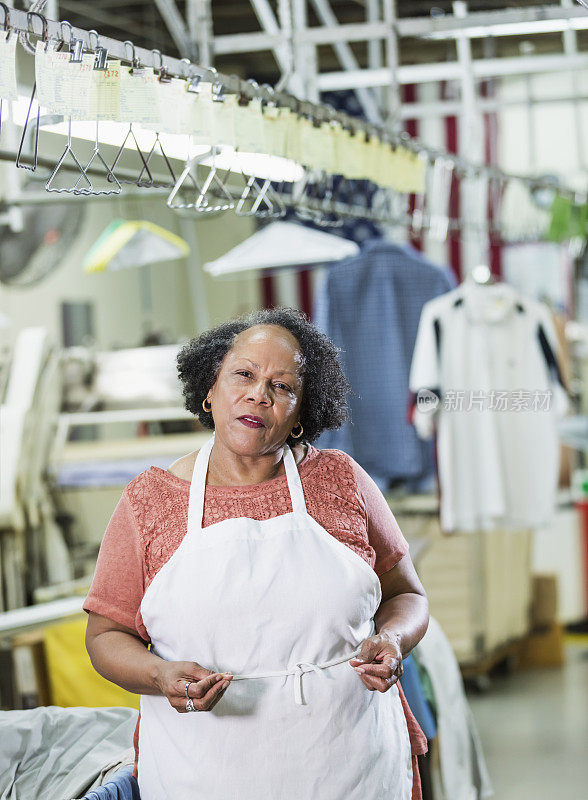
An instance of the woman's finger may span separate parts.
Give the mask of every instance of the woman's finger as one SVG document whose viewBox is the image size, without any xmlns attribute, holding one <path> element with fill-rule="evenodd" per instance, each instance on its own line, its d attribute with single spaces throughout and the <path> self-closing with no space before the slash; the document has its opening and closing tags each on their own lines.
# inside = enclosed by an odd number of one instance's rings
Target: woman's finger
<svg viewBox="0 0 588 800">
<path fill-rule="evenodd" d="M 376 691 L 384 692 L 397 682 L 398 678 L 395 674 L 387 678 L 383 678 L 366 674 L 365 673 L 360 676 L 362 681 L 367 688 L 372 691 L 378 690 Z"/>
<path fill-rule="evenodd" d="M 208 710 L 212 710 L 224 695 L 231 681 L 225 681 L 222 686 L 222 688 L 218 692 L 210 705 Z"/>
<path fill-rule="evenodd" d="M 365 674 L 377 677 L 386 678 L 390 677 L 391 674 L 394 674 L 398 664 L 385 662 L 379 663 L 375 662 L 363 664 L 355 669 L 359 674 Z"/>
<path fill-rule="evenodd" d="M 199 709 L 210 710 L 220 696 L 223 690 L 227 688 L 230 682 L 229 678 L 218 681 L 216 684 L 212 686 L 204 697 L 199 701 L 198 705 Z"/>
<path fill-rule="evenodd" d="M 208 693 L 211 689 L 215 687 L 217 683 L 222 682 L 224 676 L 220 673 L 214 673 L 198 681 L 196 681 L 191 683 L 188 689 L 189 696 L 196 700 L 202 700 Z"/>
</svg>

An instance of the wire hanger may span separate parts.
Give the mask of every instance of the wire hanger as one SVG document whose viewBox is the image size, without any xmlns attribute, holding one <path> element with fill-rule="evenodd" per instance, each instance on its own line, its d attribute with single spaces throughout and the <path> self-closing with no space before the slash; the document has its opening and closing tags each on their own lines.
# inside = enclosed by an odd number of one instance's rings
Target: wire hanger
<svg viewBox="0 0 588 800">
<path fill-rule="evenodd" d="M 133 179 L 117 178 L 120 184 L 131 184 L 140 185 L 143 187 L 151 187 L 154 183 L 152 174 L 149 168 L 148 162 L 140 147 L 133 129 L 133 124 L 131 121 L 129 128 L 125 137 L 117 152 L 115 159 L 110 169 L 110 172 L 114 178 L 116 168 L 125 148 L 127 141 L 131 138 L 136 150 L 142 165 L 142 169 L 137 178 Z M 147 175 L 147 180 L 142 179 L 145 172 Z"/>
<path fill-rule="evenodd" d="M 167 200 L 168 207 L 175 210 L 190 209 L 198 213 L 207 214 L 220 213 L 234 208 L 235 204 L 233 198 L 226 187 L 226 183 L 231 170 L 226 170 L 224 180 L 220 178 L 218 174 L 219 168 L 216 162 L 218 148 L 214 147 L 202 154 L 187 159 L 185 167 L 178 179 Z M 205 159 L 212 159 L 208 174 L 202 184 L 198 180 L 197 169 Z M 186 190 L 193 196 L 192 200 L 187 201 L 179 199 Z"/>
<path fill-rule="evenodd" d="M 0 2 L 0 6 L 4 12 L 3 29 L 6 34 L 5 41 L 8 42 L 12 33 L 12 29 L 10 27 L 10 13 L 9 9 L 5 3 Z M 0 96 L 0 136 L 2 131 L 2 120 L 3 104 L 3 100 Z"/>
<path fill-rule="evenodd" d="M 154 143 L 151 148 L 145 159 L 145 163 L 139 175 L 137 182 L 137 186 L 142 187 L 165 188 L 173 189 L 177 179 L 170 161 L 163 147 L 160 137 L 160 132 L 156 132 Z M 171 180 L 155 180 L 152 176 L 146 181 L 142 178 L 148 169 L 152 158 L 157 152 L 163 160 Z M 155 62 L 155 56 L 159 56 L 159 68 L 153 67 L 157 75 L 160 82 L 168 82 L 171 80 L 163 62 L 161 51 L 153 48 L 152 52 Z"/>
<path fill-rule="evenodd" d="M 25 169 L 32 172 L 36 171 L 38 158 L 38 152 L 40 113 L 40 106 L 38 103 L 34 137 L 33 160 L 32 165 L 28 164 L 22 162 L 22 152 L 26 136 L 33 103 L 36 93 L 36 80 L 33 85 L 25 121 L 19 145 L 15 164 L 17 168 Z M 27 14 L 27 26 L 29 30 L 25 37 L 30 49 L 35 52 L 28 38 L 28 33 L 34 33 L 34 25 L 32 25 L 32 18 L 37 17 L 41 20 L 42 28 L 41 39 L 45 44 L 45 50 L 47 50 L 49 45 L 47 20 L 42 14 L 30 10 Z"/>
<path fill-rule="evenodd" d="M 58 161 L 45 185 L 45 189 L 49 192 L 79 194 L 92 194 L 92 185 L 90 180 L 87 176 L 84 168 L 77 157 L 72 147 L 71 124 L 71 116 L 68 119 L 68 131 L 66 148 Z M 57 188 L 53 184 L 69 155 L 79 173 L 78 181 L 71 187 Z M 79 188 L 80 181 L 84 181 L 85 185 L 83 188 Z"/>
<path fill-rule="evenodd" d="M 79 178 L 73 188 L 75 193 L 95 195 L 111 195 L 120 194 L 122 190 L 121 183 L 112 172 L 99 150 L 99 121 L 96 119 L 96 129 L 95 142 L 91 157 L 83 169 L 84 175 Z M 115 183 L 114 188 L 95 189 L 88 175 L 91 166 L 97 160 L 103 166 L 105 173 L 105 178 L 110 184 Z M 78 190 L 79 184 L 83 177 L 90 182 L 90 188 Z"/>
</svg>

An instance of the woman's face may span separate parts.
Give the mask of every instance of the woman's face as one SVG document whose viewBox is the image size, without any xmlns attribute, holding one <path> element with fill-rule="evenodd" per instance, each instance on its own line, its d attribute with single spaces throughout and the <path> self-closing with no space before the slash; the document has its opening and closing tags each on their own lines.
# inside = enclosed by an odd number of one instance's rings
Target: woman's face
<svg viewBox="0 0 588 800">
<path fill-rule="evenodd" d="M 244 331 L 237 336 L 232 348 L 225 357 L 215 383 L 208 394 L 215 426 L 215 434 L 232 450 L 243 455 L 258 455 L 275 451 L 282 445 L 298 421 L 303 389 L 301 371 L 303 357 L 297 340 L 289 331 L 277 325 L 258 325 Z"/>
</svg>

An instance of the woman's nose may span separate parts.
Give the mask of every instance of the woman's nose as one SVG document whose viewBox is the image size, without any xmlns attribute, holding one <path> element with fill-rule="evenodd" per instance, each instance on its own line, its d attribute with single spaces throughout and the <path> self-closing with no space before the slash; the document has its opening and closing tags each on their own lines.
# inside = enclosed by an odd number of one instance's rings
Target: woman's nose
<svg viewBox="0 0 588 800">
<path fill-rule="evenodd" d="M 259 382 L 253 386 L 251 390 L 250 398 L 257 402 L 261 402 L 270 403 L 271 399 L 269 389 L 266 383 Z"/>
</svg>

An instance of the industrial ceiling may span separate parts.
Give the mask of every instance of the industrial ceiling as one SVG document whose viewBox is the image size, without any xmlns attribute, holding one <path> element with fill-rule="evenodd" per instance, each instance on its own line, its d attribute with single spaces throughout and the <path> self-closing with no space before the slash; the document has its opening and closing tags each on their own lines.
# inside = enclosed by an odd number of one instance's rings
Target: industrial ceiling
<svg viewBox="0 0 588 800">
<path fill-rule="evenodd" d="M 149 0 L 59 0 L 57 4 L 60 18 L 69 20 L 73 25 L 88 28 L 94 27 L 102 34 L 119 39 L 131 39 L 135 44 L 149 49 L 156 48 L 169 55 L 180 56 L 176 38 L 172 35 L 164 7 L 174 6 L 185 21 L 189 15 L 190 0 L 169 0 L 165 2 Z M 561 52 L 561 33 L 475 39 L 472 51 L 473 57 L 512 56 L 532 52 L 540 53 Z M 248 0 L 214 0 L 211 4 L 213 37 L 242 33 L 259 32 L 262 28 L 254 8 L 255 3 Z M 219 71 L 274 84 L 278 81 L 280 74 L 276 61 L 270 51 L 217 55 L 213 62 Z M 399 47 L 399 64 L 435 63 L 455 59 L 455 41 L 424 41 L 420 39 L 402 38 Z M 453 3 L 449 0 L 428 3 L 421 0 L 396 0 L 398 18 L 452 15 Z M 561 8 L 562 1 L 521 0 L 506 3 L 499 0 L 471 0 L 467 5 L 469 13 L 542 7 Z M 369 7 L 375 4 L 369 0 L 330 0 L 329 4 L 339 24 L 366 22 Z M 332 45 L 320 45 L 317 50 L 319 71 L 331 71 L 341 67 Z M 367 42 L 358 41 L 349 43 L 359 67 L 368 67 L 369 50 Z M 308 26 L 320 25 L 312 2 L 307 2 Z M 581 30 L 578 34 L 579 50 L 588 49 L 588 33 Z M 267 5 L 278 19 L 278 0 L 271 0 Z"/>
</svg>

